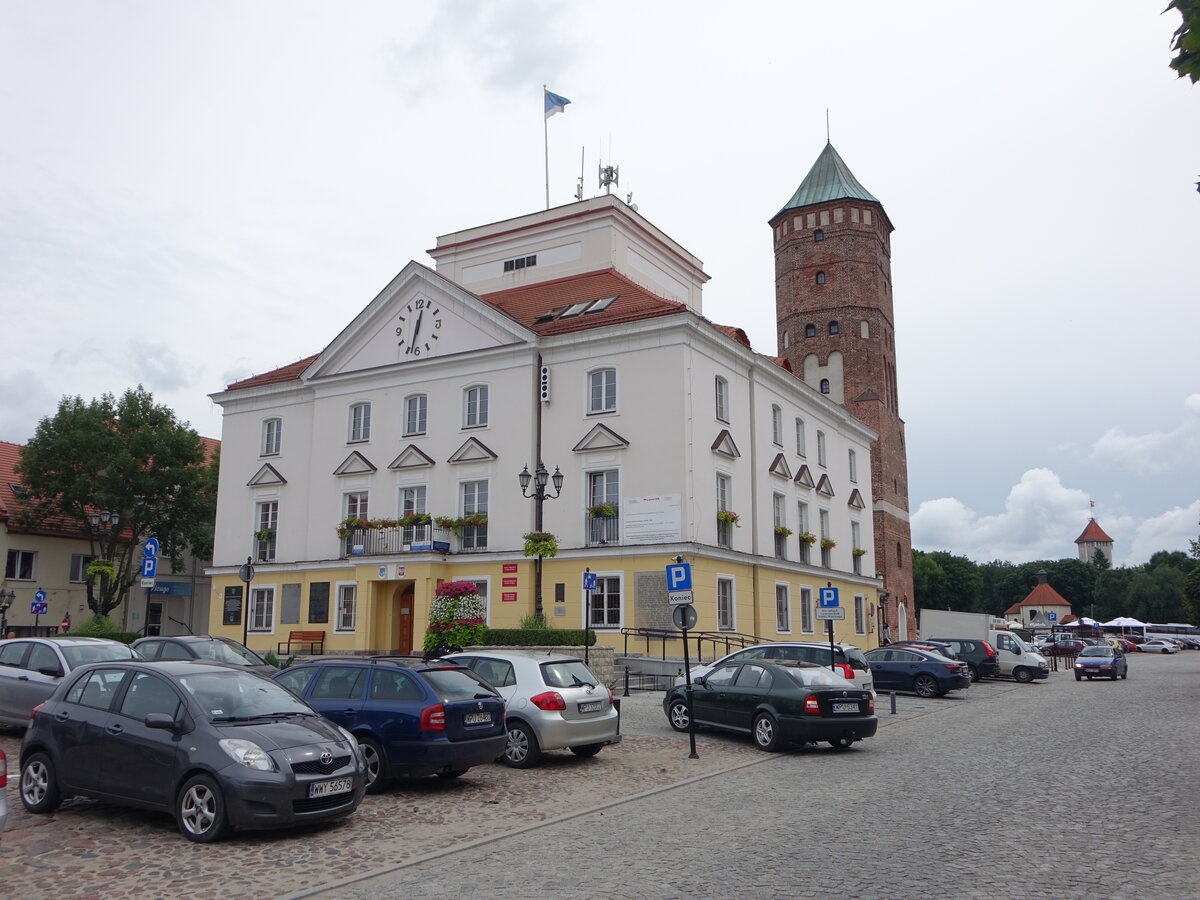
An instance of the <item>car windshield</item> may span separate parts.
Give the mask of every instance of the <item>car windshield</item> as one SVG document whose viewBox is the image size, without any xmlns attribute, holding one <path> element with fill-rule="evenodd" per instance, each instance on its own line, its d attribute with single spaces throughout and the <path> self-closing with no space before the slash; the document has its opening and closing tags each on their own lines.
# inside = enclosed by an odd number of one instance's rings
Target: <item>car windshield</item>
<svg viewBox="0 0 1200 900">
<path fill-rule="evenodd" d="M 211 721 L 260 718 L 258 717 L 304 714 L 313 714 L 311 708 L 285 688 L 271 680 L 250 673 L 231 670 L 180 676 L 179 683 L 197 699 Z"/>
<path fill-rule="evenodd" d="M 1089 656 L 1108 657 L 1113 655 L 1113 648 L 1109 647 L 1090 646 L 1085 648 L 1081 651 L 1080 656 L 1089 657 Z"/>
<path fill-rule="evenodd" d="M 599 682 L 595 675 L 579 660 L 571 660 L 549 663 L 544 663 L 540 666 L 544 683 L 548 686 L 562 688 L 575 686 L 582 684 L 596 686 Z"/>
<path fill-rule="evenodd" d="M 784 669 L 790 678 L 802 687 L 823 686 L 831 686 L 845 688 L 854 688 L 853 684 L 846 679 L 826 668 L 795 668 L 789 667 Z"/>
<path fill-rule="evenodd" d="M 116 641 L 102 644 L 61 644 L 60 648 L 70 668 L 73 669 L 89 663 L 139 658 L 137 653 L 125 644 Z"/>
<path fill-rule="evenodd" d="M 497 692 L 469 670 L 462 668 L 444 668 L 421 671 L 421 674 L 443 701 L 449 701 L 481 698 L 481 696 L 494 696 Z"/>
<path fill-rule="evenodd" d="M 190 642 L 191 646 L 199 658 L 240 665 L 252 666 L 265 665 L 265 661 L 252 652 L 238 644 L 217 639 L 213 640 Z"/>
</svg>

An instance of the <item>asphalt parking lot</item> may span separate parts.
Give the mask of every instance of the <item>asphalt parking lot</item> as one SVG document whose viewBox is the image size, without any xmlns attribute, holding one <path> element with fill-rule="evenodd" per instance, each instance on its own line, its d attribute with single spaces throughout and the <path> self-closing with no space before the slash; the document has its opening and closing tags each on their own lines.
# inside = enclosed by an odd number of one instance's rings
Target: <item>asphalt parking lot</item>
<svg viewBox="0 0 1200 900">
<path fill-rule="evenodd" d="M 898 694 L 896 715 L 891 715 L 888 696 L 879 698 L 880 734 L 847 755 L 821 748 L 769 756 L 738 737 L 701 733 L 697 738 L 698 759 L 688 759 L 688 738 L 669 729 L 661 708 L 661 693 L 634 695 L 622 701 L 623 742 L 583 761 L 566 752 L 548 754 L 545 764 L 532 770 L 513 770 L 497 765 L 479 767 L 453 783 L 430 778 L 402 784 L 382 795 L 367 797 L 353 817 L 330 826 L 262 833 L 244 833 L 214 846 L 195 845 L 180 837 L 170 816 L 133 811 L 92 801 L 70 800 L 51 816 L 31 816 L 24 811 L 17 795 L 16 759 L 19 734 L 0 732 L 0 746 L 10 755 L 10 823 L 0 843 L 0 866 L 6 895 L 27 898 L 117 898 L 130 897 L 227 898 L 269 895 L 298 897 L 325 891 L 326 896 L 358 896 L 356 883 L 373 875 L 385 880 L 393 872 L 420 872 L 424 861 L 450 855 L 481 853 L 499 842 L 537 835 L 540 829 L 636 808 L 638 801 L 668 796 L 755 770 L 789 756 L 869 761 L 874 767 L 893 762 L 906 769 L 916 764 L 910 752 L 897 759 L 888 730 L 904 723 L 918 727 L 894 732 L 936 736 L 938 728 L 954 724 L 956 711 L 1011 708 L 1024 691 L 1031 697 L 1081 689 L 1105 689 L 1105 684 L 1075 683 L 1069 672 L 1057 672 L 1046 684 L 1020 685 L 1010 681 L 984 682 L 937 700 Z M 1194 662 L 1169 658 L 1145 661 L 1157 669 L 1177 662 L 1194 677 L 1200 669 L 1200 652 Z M 630 853 L 646 843 L 635 836 Z"/>
</svg>

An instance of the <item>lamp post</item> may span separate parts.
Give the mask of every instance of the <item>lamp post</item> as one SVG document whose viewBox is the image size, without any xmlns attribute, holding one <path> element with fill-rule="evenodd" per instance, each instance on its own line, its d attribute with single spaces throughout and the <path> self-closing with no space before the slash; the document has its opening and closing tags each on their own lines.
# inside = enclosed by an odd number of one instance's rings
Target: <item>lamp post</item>
<svg viewBox="0 0 1200 900">
<path fill-rule="evenodd" d="M 245 596 L 242 609 L 243 631 L 243 646 L 247 646 L 248 632 L 248 624 L 250 613 L 250 588 L 255 572 L 252 557 L 248 556 L 245 564 L 239 567 L 238 575 L 240 580 L 244 583 Z"/>
<path fill-rule="evenodd" d="M 99 542 L 99 558 L 112 563 L 115 537 L 119 532 L 120 515 L 118 511 L 105 509 L 91 511 L 88 516 L 92 534 Z M 105 576 L 101 573 L 99 577 L 101 596 L 103 596 L 105 586 L 104 582 Z M 95 599 L 89 596 L 89 600 Z"/>
<path fill-rule="evenodd" d="M 7 637 L 7 612 L 16 598 L 15 590 L 0 590 L 0 638 Z"/>
<path fill-rule="evenodd" d="M 523 496 L 528 499 L 533 499 L 535 503 L 535 532 L 543 532 L 543 504 L 548 499 L 555 499 L 560 496 L 564 477 L 557 466 L 552 477 L 540 459 L 535 472 L 530 474 L 527 464 L 518 477 Z M 539 619 L 543 618 L 542 592 L 542 557 L 539 553 L 535 561 L 535 604 L 534 615 Z M 552 481 L 555 492 L 552 496 L 546 493 L 547 481 Z M 533 493 L 528 492 L 532 481 Z"/>
</svg>

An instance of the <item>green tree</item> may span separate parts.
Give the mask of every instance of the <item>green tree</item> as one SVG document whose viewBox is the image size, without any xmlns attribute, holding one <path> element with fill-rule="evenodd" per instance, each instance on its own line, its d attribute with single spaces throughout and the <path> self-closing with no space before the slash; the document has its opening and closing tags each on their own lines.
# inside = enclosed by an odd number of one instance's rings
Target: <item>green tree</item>
<svg viewBox="0 0 1200 900">
<path fill-rule="evenodd" d="M 210 558 L 215 502 L 215 470 L 206 466 L 203 444 L 195 431 L 177 420 L 172 409 L 154 403 L 152 395 L 140 386 L 117 398 L 110 394 L 86 402 L 80 397 L 63 397 L 54 416 L 42 418 L 32 439 L 25 446 L 16 469 L 29 504 L 19 525 L 24 528 L 45 527 L 48 522 L 89 537 L 96 560 L 87 570 L 86 585 L 88 606 L 96 616 L 105 615 L 118 606 L 140 574 L 141 543 L 151 536 L 160 542 L 160 557 L 171 560 L 177 571 L 187 551 Z M 118 515 L 116 527 L 94 528 L 90 516 L 102 510 Z"/>
<path fill-rule="evenodd" d="M 954 555 L 944 551 L 935 551 L 928 555 L 939 566 L 945 574 L 943 594 L 935 600 L 933 607 L 973 612 L 982 611 L 982 594 L 983 580 L 977 565 L 967 557 Z"/>
<path fill-rule="evenodd" d="M 918 609 L 938 608 L 937 600 L 945 595 L 945 586 L 946 576 L 940 565 L 927 554 L 918 550 L 914 550 L 912 568 L 915 601 Z"/>
<path fill-rule="evenodd" d="M 1176 56 L 1169 64 L 1171 68 L 1175 69 L 1179 77 L 1188 77 L 1194 83 L 1200 80 L 1200 0 L 1171 0 L 1165 10 L 1176 9 L 1181 13 L 1183 21 L 1174 34 L 1172 49 L 1176 51 Z"/>
<path fill-rule="evenodd" d="M 1101 549 L 1097 548 L 1094 552 L 1090 563 L 1096 568 L 1100 570 L 1107 570 L 1111 569 L 1111 564 L 1106 554 Z"/>
</svg>

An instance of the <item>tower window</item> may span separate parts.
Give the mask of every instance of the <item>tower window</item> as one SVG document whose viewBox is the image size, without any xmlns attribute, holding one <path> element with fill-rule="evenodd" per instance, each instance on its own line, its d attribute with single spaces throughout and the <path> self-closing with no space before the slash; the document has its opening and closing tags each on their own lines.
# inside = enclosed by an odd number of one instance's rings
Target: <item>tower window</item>
<svg viewBox="0 0 1200 900">
<path fill-rule="evenodd" d="M 824 240 L 824 233 L 822 229 L 816 229 L 814 233 L 814 242 L 820 242 Z"/>
<path fill-rule="evenodd" d="M 822 394 L 830 394 L 830 379 L 821 379 L 820 384 L 820 390 Z"/>
<path fill-rule="evenodd" d="M 812 338 L 816 336 L 816 329 L 815 324 L 809 324 L 805 325 L 805 338 Z"/>
<path fill-rule="evenodd" d="M 816 274 L 816 284 L 822 285 L 826 283 L 826 277 L 824 271 L 818 271 Z"/>
<path fill-rule="evenodd" d="M 836 335 L 840 333 L 840 329 L 838 321 L 831 321 L 828 325 L 828 331 L 830 335 Z"/>
</svg>

